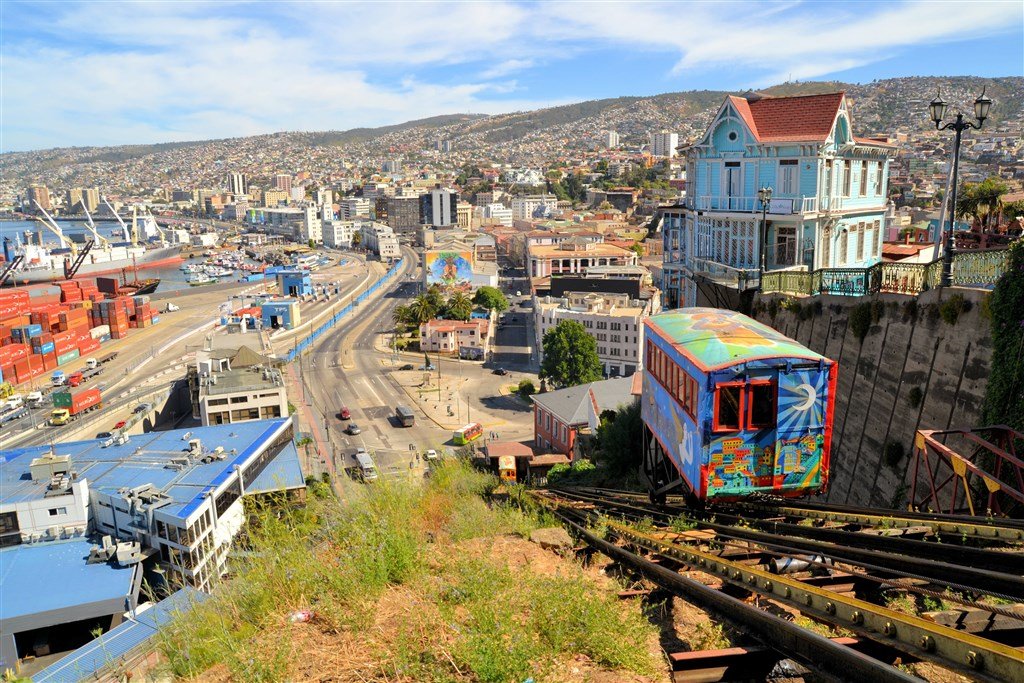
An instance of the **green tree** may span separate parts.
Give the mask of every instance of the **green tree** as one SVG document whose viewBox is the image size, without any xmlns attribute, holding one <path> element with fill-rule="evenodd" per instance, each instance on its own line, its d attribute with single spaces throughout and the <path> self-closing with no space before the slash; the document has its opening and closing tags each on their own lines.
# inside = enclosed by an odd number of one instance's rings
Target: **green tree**
<svg viewBox="0 0 1024 683">
<path fill-rule="evenodd" d="M 439 285 L 435 284 L 429 287 L 424 295 L 423 295 L 432 308 L 435 314 L 443 309 L 445 304 L 445 300 Z"/>
<path fill-rule="evenodd" d="M 991 315 L 992 356 L 990 365 L 991 369 L 986 387 L 983 424 L 990 425 L 1004 424 L 1024 432 L 1024 326 L 1021 321 L 1024 316 L 1024 241 L 1018 240 L 1010 247 L 1008 268 L 998 281 L 988 301 L 988 309 Z"/>
<path fill-rule="evenodd" d="M 630 250 L 637 254 L 637 258 L 642 258 L 645 254 L 645 249 L 643 245 L 639 243 L 635 243 L 630 246 Z"/>
<path fill-rule="evenodd" d="M 1012 202 L 1007 202 L 1002 205 L 1002 212 L 1004 219 L 1008 221 L 1024 215 L 1024 200 Z"/>
<path fill-rule="evenodd" d="M 612 473 L 621 474 L 636 470 L 641 462 L 642 424 L 640 403 L 635 401 L 627 405 L 620 406 L 613 416 L 607 416 L 603 413 L 597 432 L 598 450 L 598 459 L 606 464 Z"/>
<path fill-rule="evenodd" d="M 416 324 L 409 305 L 400 305 L 395 308 L 393 315 L 393 321 L 397 328 L 403 328 L 406 326 Z"/>
<path fill-rule="evenodd" d="M 478 306 L 499 313 L 503 312 L 509 308 L 509 302 L 502 292 L 498 288 L 487 286 L 481 286 L 475 293 L 471 302 Z"/>
<path fill-rule="evenodd" d="M 428 321 L 436 317 L 439 309 L 435 306 L 427 294 L 420 294 L 414 298 L 412 302 L 407 306 L 410 322 L 417 325 Z"/>
<path fill-rule="evenodd" d="M 310 249 L 315 249 L 316 247 L 316 243 L 314 239 L 310 238 L 308 241 L 308 245 Z"/>
<path fill-rule="evenodd" d="M 473 309 L 473 304 L 469 297 L 463 292 L 455 292 L 448 300 L 444 308 L 445 315 L 450 319 L 455 319 L 464 321 L 469 320 Z"/>
<path fill-rule="evenodd" d="M 571 320 L 563 320 L 545 334 L 543 340 L 543 360 L 541 368 L 541 374 L 556 386 L 565 387 L 574 386 L 603 379 L 602 365 L 598 357 L 596 340 L 588 334 L 582 323 Z"/>
<path fill-rule="evenodd" d="M 959 219 L 974 218 L 986 229 L 992 227 L 1000 212 L 1001 206 L 1001 197 L 1008 192 L 1008 185 L 998 177 L 990 177 L 980 183 L 965 183 L 957 196 L 956 209 L 956 214 Z"/>
<path fill-rule="evenodd" d="M 360 245 L 362 241 L 361 233 L 359 231 L 354 231 L 352 237 L 351 244 L 354 248 Z"/>
</svg>

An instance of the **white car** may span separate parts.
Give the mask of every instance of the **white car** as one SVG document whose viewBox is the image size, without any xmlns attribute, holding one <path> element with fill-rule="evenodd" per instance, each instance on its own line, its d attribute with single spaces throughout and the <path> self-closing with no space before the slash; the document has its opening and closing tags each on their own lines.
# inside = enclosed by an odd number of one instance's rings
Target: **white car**
<svg viewBox="0 0 1024 683">
<path fill-rule="evenodd" d="M 425 453 L 425 460 L 434 460 L 438 459 L 438 455 L 435 449 L 428 449 Z"/>
</svg>

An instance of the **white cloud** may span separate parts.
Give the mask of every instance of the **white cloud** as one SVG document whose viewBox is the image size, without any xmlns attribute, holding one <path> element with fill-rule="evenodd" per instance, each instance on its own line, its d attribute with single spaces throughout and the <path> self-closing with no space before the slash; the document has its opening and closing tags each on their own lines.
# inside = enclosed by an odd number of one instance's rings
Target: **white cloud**
<svg viewBox="0 0 1024 683">
<path fill-rule="evenodd" d="M 5 0 L 1 148 L 18 149 L 71 144 L 107 144 L 221 137 L 279 130 L 318 130 L 380 125 L 444 113 L 465 112 L 497 113 L 540 107 L 589 96 L 584 92 L 573 98 L 571 73 L 562 75 L 554 98 L 530 96 L 520 81 L 505 78 L 544 63 L 556 75 L 558 62 L 589 51 L 595 68 L 623 52 L 649 52 L 666 63 L 654 67 L 682 90 L 691 74 L 745 71 L 742 85 L 723 81 L 720 88 L 769 83 L 791 76 L 807 80 L 878 61 L 918 45 L 986 36 L 1021 26 L 1021 4 L 1000 2 L 871 4 L 729 3 L 447 3 L 12 3 Z"/>
</svg>

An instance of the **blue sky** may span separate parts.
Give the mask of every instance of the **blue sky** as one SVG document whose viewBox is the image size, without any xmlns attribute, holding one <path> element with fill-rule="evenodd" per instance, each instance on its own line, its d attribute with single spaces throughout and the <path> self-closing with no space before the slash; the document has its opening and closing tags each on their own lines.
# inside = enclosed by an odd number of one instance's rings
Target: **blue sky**
<svg viewBox="0 0 1024 683">
<path fill-rule="evenodd" d="M 0 1 L 2 65 L 0 88 L 0 151 L 76 145 L 104 145 L 221 138 L 285 130 L 333 130 L 390 124 L 449 112 L 499 113 L 599 98 L 701 89 L 740 90 L 788 80 L 832 79 L 856 82 L 910 75 L 1024 76 L 1024 4 L 1020 0 L 957 2 L 553 2 L 345 3 L 229 2 L 20 2 Z"/>
</svg>

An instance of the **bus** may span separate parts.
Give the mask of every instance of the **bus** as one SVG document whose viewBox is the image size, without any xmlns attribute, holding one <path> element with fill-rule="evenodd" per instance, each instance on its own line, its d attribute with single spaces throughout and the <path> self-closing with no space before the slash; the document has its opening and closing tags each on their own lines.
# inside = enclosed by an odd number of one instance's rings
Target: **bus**
<svg viewBox="0 0 1024 683">
<path fill-rule="evenodd" d="M 396 408 L 396 419 L 402 427 L 409 427 L 414 426 L 415 416 L 411 408 L 399 404 Z"/>
<path fill-rule="evenodd" d="M 482 436 L 483 432 L 481 424 L 477 423 L 473 423 L 465 426 L 453 433 L 453 442 L 457 445 L 464 445 Z"/>
</svg>

